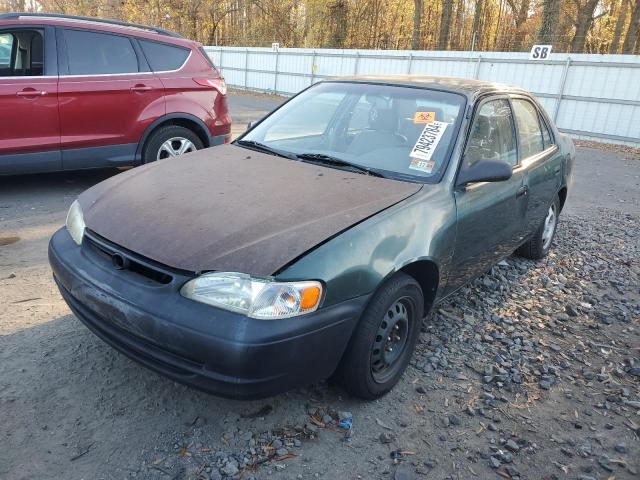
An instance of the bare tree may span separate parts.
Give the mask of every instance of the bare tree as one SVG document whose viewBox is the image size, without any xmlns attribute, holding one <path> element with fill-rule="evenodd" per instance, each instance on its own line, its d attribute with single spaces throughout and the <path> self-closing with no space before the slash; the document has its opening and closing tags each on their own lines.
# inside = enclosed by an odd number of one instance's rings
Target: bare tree
<svg viewBox="0 0 640 480">
<path fill-rule="evenodd" d="M 609 53 L 615 54 L 618 50 L 620 45 L 620 41 L 622 36 L 622 32 L 626 22 L 628 6 L 628 0 L 620 0 L 619 11 L 618 9 L 616 23 L 612 41 L 609 48 Z"/>
<path fill-rule="evenodd" d="M 593 24 L 594 20 L 608 13 L 605 11 L 595 16 L 594 17 L 596 8 L 598 6 L 599 0 L 588 0 L 582 4 L 579 0 L 574 0 L 577 11 L 576 18 L 574 23 L 575 27 L 575 33 L 571 45 L 571 51 L 573 52 L 580 53 L 584 51 L 587 36 Z"/>
<path fill-rule="evenodd" d="M 451 26 L 452 21 L 453 5 L 453 0 L 443 0 L 442 13 L 441 15 L 440 30 L 438 42 L 438 50 L 446 50 L 448 46 Z"/>
<path fill-rule="evenodd" d="M 476 0 L 474 16 L 471 35 L 472 43 L 472 47 L 474 46 L 473 43 L 474 38 L 480 39 L 482 36 L 483 24 L 482 20 L 483 18 L 484 0 Z"/>
<path fill-rule="evenodd" d="M 560 0 L 543 0 L 543 9 L 540 29 L 539 29 L 537 41 L 542 44 L 553 44 L 556 37 L 559 23 L 560 11 Z"/>
<path fill-rule="evenodd" d="M 529 17 L 530 0 L 506 0 L 508 5 L 511 10 L 515 20 L 515 29 L 516 29 L 514 41 L 511 47 L 511 50 L 516 51 L 520 51 L 523 45 L 526 33 L 524 29 L 524 25 Z"/>
<path fill-rule="evenodd" d="M 622 49 L 622 53 L 630 54 L 634 52 L 634 46 L 637 40 L 639 34 L 640 28 L 640 0 L 636 0 L 632 10 L 631 19 L 626 32 L 624 41 Z"/>
<path fill-rule="evenodd" d="M 414 0 L 414 11 L 413 22 L 412 45 L 412 49 L 416 50 L 420 49 L 421 37 L 422 10 L 422 0 Z"/>
<path fill-rule="evenodd" d="M 349 6 L 346 0 L 335 0 L 330 6 L 329 8 L 332 26 L 331 46 L 335 48 L 343 48 L 348 32 L 348 10 Z"/>
</svg>

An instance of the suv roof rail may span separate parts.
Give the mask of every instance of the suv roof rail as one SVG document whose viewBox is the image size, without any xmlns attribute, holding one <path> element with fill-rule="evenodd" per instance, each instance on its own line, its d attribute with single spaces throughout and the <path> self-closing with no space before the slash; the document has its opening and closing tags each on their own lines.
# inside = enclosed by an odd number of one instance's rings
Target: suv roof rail
<svg viewBox="0 0 640 480">
<path fill-rule="evenodd" d="M 185 38 L 176 32 L 160 28 L 126 22 L 110 19 L 103 19 L 92 17 L 79 16 L 51 13 L 41 13 L 17 12 L 15 13 L 10 13 L 0 14 L 0 20 L 9 19 L 17 19 L 21 17 L 49 18 L 62 19 L 66 19 L 99 23 L 128 27 L 144 30 L 176 38 Z"/>
</svg>

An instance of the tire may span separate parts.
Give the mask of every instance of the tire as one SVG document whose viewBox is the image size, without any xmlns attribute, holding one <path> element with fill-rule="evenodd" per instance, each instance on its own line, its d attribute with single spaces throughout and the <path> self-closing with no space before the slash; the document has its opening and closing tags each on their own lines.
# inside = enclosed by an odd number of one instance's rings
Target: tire
<svg viewBox="0 0 640 480">
<path fill-rule="evenodd" d="M 545 257 L 551 248 L 557 228 L 558 217 L 560 212 L 560 202 L 557 195 L 550 206 L 546 216 L 539 228 L 530 239 L 516 250 L 516 255 L 529 259 L 535 260 L 539 260 Z M 553 217 L 552 224 L 548 225 L 551 214 Z"/>
<path fill-rule="evenodd" d="M 424 302 L 421 288 L 414 278 L 404 273 L 398 273 L 383 284 L 370 300 L 353 334 L 334 377 L 339 384 L 353 396 L 368 400 L 379 398 L 391 390 L 399 380 L 408 365 L 420 333 L 424 307 Z M 386 360 L 394 359 L 388 368 L 380 368 Z M 394 340 L 388 344 L 383 337 L 382 331 L 389 332 L 383 336 Z M 385 345 L 392 349 L 386 351 Z M 393 347 L 399 349 L 393 353 Z"/>
<path fill-rule="evenodd" d="M 142 159 L 145 164 L 161 159 L 177 156 L 204 148 L 204 144 L 195 132 L 185 127 L 174 125 L 169 125 L 160 128 L 153 132 L 146 142 L 143 151 Z M 169 150 L 165 147 L 165 142 L 169 142 L 172 139 L 171 146 L 174 154 L 171 154 Z M 179 147 L 184 146 L 189 148 L 182 153 L 179 153 Z"/>
</svg>

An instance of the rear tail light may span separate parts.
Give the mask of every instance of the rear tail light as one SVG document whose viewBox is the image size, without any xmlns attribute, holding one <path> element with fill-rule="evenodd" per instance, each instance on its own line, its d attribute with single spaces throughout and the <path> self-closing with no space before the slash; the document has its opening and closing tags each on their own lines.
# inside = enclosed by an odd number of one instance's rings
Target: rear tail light
<svg viewBox="0 0 640 480">
<path fill-rule="evenodd" d="M 213 88 L 217 90 L 221 95 L 226 95 L 227 91 L 227 87 L 223 77 L 216 78 L 204 77 L 198 78 L 193 78 L 194 82 L 201 86 Z"/>
</svg>

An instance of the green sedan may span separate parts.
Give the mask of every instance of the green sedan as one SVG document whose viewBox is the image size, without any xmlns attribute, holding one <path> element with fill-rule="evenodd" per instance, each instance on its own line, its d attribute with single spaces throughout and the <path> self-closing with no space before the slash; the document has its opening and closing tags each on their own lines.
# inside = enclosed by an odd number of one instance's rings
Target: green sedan
<svg viewBox="0 0 640 480">
<path fill-rule="evenodd" d="M 175 380 L 223 396 L 238 398 L 264 397 L 333 376 L 349 393 L 364 399 L 377 399 L 395 386 L 409 362 L 420 333 L 421 322 L 438 303 L 512 253 L 541 260 L 552 247 L 559 216 L 567 197 L 575 151 L 572 141 L 560 132 L 534 97 L 521 89 L 472 80 L 413 77 L 362 77 L 322 81 L 304 90 L 250 128 L 232 144 L 195 152 L 177 162 L 161 160 L 112 177 L 82 193 L 70 208 L 66 225 L 50 239 L 49 258 L 60 292 L 78 318 L 99 337 L 136 361 Z"/>
</svg>

